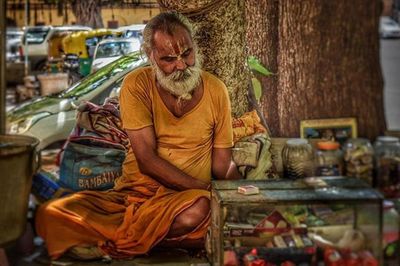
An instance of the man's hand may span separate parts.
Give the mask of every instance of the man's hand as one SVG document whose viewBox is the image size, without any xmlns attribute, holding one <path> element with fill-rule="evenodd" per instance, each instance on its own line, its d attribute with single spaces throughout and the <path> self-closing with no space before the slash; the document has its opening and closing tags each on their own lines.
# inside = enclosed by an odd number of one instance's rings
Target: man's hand
<svg viewBox="0 0 400 266">
<path fill-rule="evenodd" d="M 209 184 L 199 180 L 185 173 L 167 161 L 158 156 L 157 151 L 155 134 L 153 126 L 149 126 L 138 130 L 125 130 L 127 133 L 140 170 L 142 173 L 148 175 L 156 180 L 166 187 L 177 190 L 196 189 L 208 189 Z"/>
<path fill-rule="evenodd" d="M 212 172 L 215 178 L 218 179 L 241 179 L 242 177 L 237 169 L 237 168 L 236 164 L 232 161 L 232 155 L 231 148 L 215 148 L 213 149 L 212 158 Z"/>
</svg>

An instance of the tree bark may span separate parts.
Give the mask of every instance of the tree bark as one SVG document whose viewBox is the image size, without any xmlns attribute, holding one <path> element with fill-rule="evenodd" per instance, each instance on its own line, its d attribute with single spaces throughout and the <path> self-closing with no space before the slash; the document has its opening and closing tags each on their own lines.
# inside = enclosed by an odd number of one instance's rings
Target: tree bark
<svg viewBox="0 0 400 266">
<path fill-rule="evenodd" d="M 93 28 L 103 28 L 103 22 L 101 14 L 101 0 L 72 0 L 71 3 L 72 10 L 76 18 L 76 24 L 81 25 L 89 26 Z"/>
<path fill-rule="evenodd" d="M 201 1 L 185 0 L 178 1 L 174 0 L 157 0 L 162 8 L 169 10 L 175 10 L 187 16 L 195 26 L 197 30 L 195 37 L 204 60 L 204 69 L 218 76 L 226 85 L 230 95 L 232 107 L 232 112 L 234 116 L 239 116 L 248 110 L 247 89 L 249 82 L 249 72 L 245 64 L 246 59 L 245 42 L 245 35 L 246 31 L 245 22 L 245 2 L 241 0 L 205 0 Z"/>
<path fill-rule="evenodd" d="M 357 117 L 359 135 L 373 139 L 384 132 L 386 127 L 383 104 L 383 83 L 379 57 L 378 23 L 380 11 L 380 0 L 369 1 L 367 5 L 364 0 L 317 1 L 313 0 L 269 0 L 265 1 L 247 0 L 246 5 L 248 26 L 247 33 L 247 42 L 249 46 L 249 54 L 257 55 L 268 68 L 278 75 L 263 79 L 264 92 L 262 102 L 264 113 L 274 136 L 295 137 L 299 136 L 299 125 L 301 120 L 322 118 Z"/>
<path fill-rule="evenodd" d="M 246 41 L 248 49 L 248 54 L 256 57 L 272 72 L 277 74 L 278 68 L 277 56 L 278 52 L 278 19 L 279 17 L 277 11 L 279 7 L 279 1 L 277 0 L 262 1 L 256 0 L 246 0 L 246 18 L 247 24 L 246 37 Z M 262 82 L 263 88 L 263 95 L 260 106 L 272 135 L 275 136 L 278 132 L 276 125 L 279 125 L 280 121 L 278 113 L 278 76 L 274 75 L 269 77 L 259 76 L 256 77 Z"/>
</svg>

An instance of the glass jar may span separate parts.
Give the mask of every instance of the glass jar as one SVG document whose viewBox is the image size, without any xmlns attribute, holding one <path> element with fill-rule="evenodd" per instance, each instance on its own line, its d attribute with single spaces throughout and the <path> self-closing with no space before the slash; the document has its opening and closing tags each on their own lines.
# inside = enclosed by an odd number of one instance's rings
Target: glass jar
<svg viewBox="0 0 400 266">
<path fill-rule="evenodd" d="M 315 154 L 315 159 L 314 163 L 315 169 L 315 176 L 338 176 L 343 174 L 343 152 L 339 149 L 341 145 L 337 142 L 329 141 L 322 142 L 317 142 L 317 150 Z"/>
<path fill-rule="evenodd" d="M 297 139 L 289 139 L 284 146 L 282 150 L 282 160 L 284 172 L 284 178 L 295 179 L 307 177 L 312 175 L 313 163 L 313 150 L 311 146 L 306 139 Z"/>
<path fill-rule="evenodd" d="M 376 169 L 376 177 L 377 185 L 386 198 L 393 198 L 400 197 L 400 145 L 399 138 L 387 136 L 379 136 L 374 144 L 375 153 Z"/>
<path fill-rule="evenodd" d="M 354 139 L 348 139 L 343 146 L 345 167 L 345 173 L 347 176 L 356 177 L 366 181 L 369 185 L 373 186 L 373 156 L 374 152 L 371 144 L 368 139 L 360 138 Z"/>
</svg>

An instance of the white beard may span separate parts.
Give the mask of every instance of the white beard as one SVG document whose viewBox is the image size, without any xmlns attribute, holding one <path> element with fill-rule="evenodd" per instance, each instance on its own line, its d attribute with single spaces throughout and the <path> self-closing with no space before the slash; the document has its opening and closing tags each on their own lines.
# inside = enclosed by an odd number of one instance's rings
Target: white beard
<svg viewBox="0 0 400 266">
<path fill-rule="evenodd" d="M 192 94 L 195 88 L 197 88 L 201 81 L 201 57 L 196 51 L 195 58 L 195 62 L 194 66 L 187 67 L 184 71 L 178 70 L 168 75 L 167 75 L 160 69 L 156 62 L 152 62 L 152 66 L 155 73 L 157 81 L 158 81 L 162 88 L 178 98 L 178 101 L 183 100 L 189 100 L 192 98 Z"/>
</svg>

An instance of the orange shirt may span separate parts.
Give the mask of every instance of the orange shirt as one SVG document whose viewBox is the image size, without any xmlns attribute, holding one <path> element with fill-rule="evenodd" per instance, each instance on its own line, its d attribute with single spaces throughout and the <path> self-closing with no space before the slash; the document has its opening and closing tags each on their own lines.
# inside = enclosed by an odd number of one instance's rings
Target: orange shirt
<svg viewBox="0 0 400 266">
<path fill-rule="evenodd" d="M 231 110 L 228 93 L 224 83 L 211 74 L 203 71 L 201 76 L 204 88 L 204 92 L 200 101 L 193 109 L 181 117 L 175 117 L 164 104 L 156 88 L 155 77 L 151 67 L 144 67 L 136 70 L 129 74 L 124 80 L 120 95 L 120 109 L 124 129 L 136 130 L 149 126 L 154 126 L 158 155 L 186 173 L 203 181 L 210 182 L 211 176 L 212 148 L 228 148 L 233 146 L 233 139 L 231 117 Z M 140 173 L 134 154 L 130 148 L 123 166 L 123 176 L 129 179 Z"/>
</svg>

